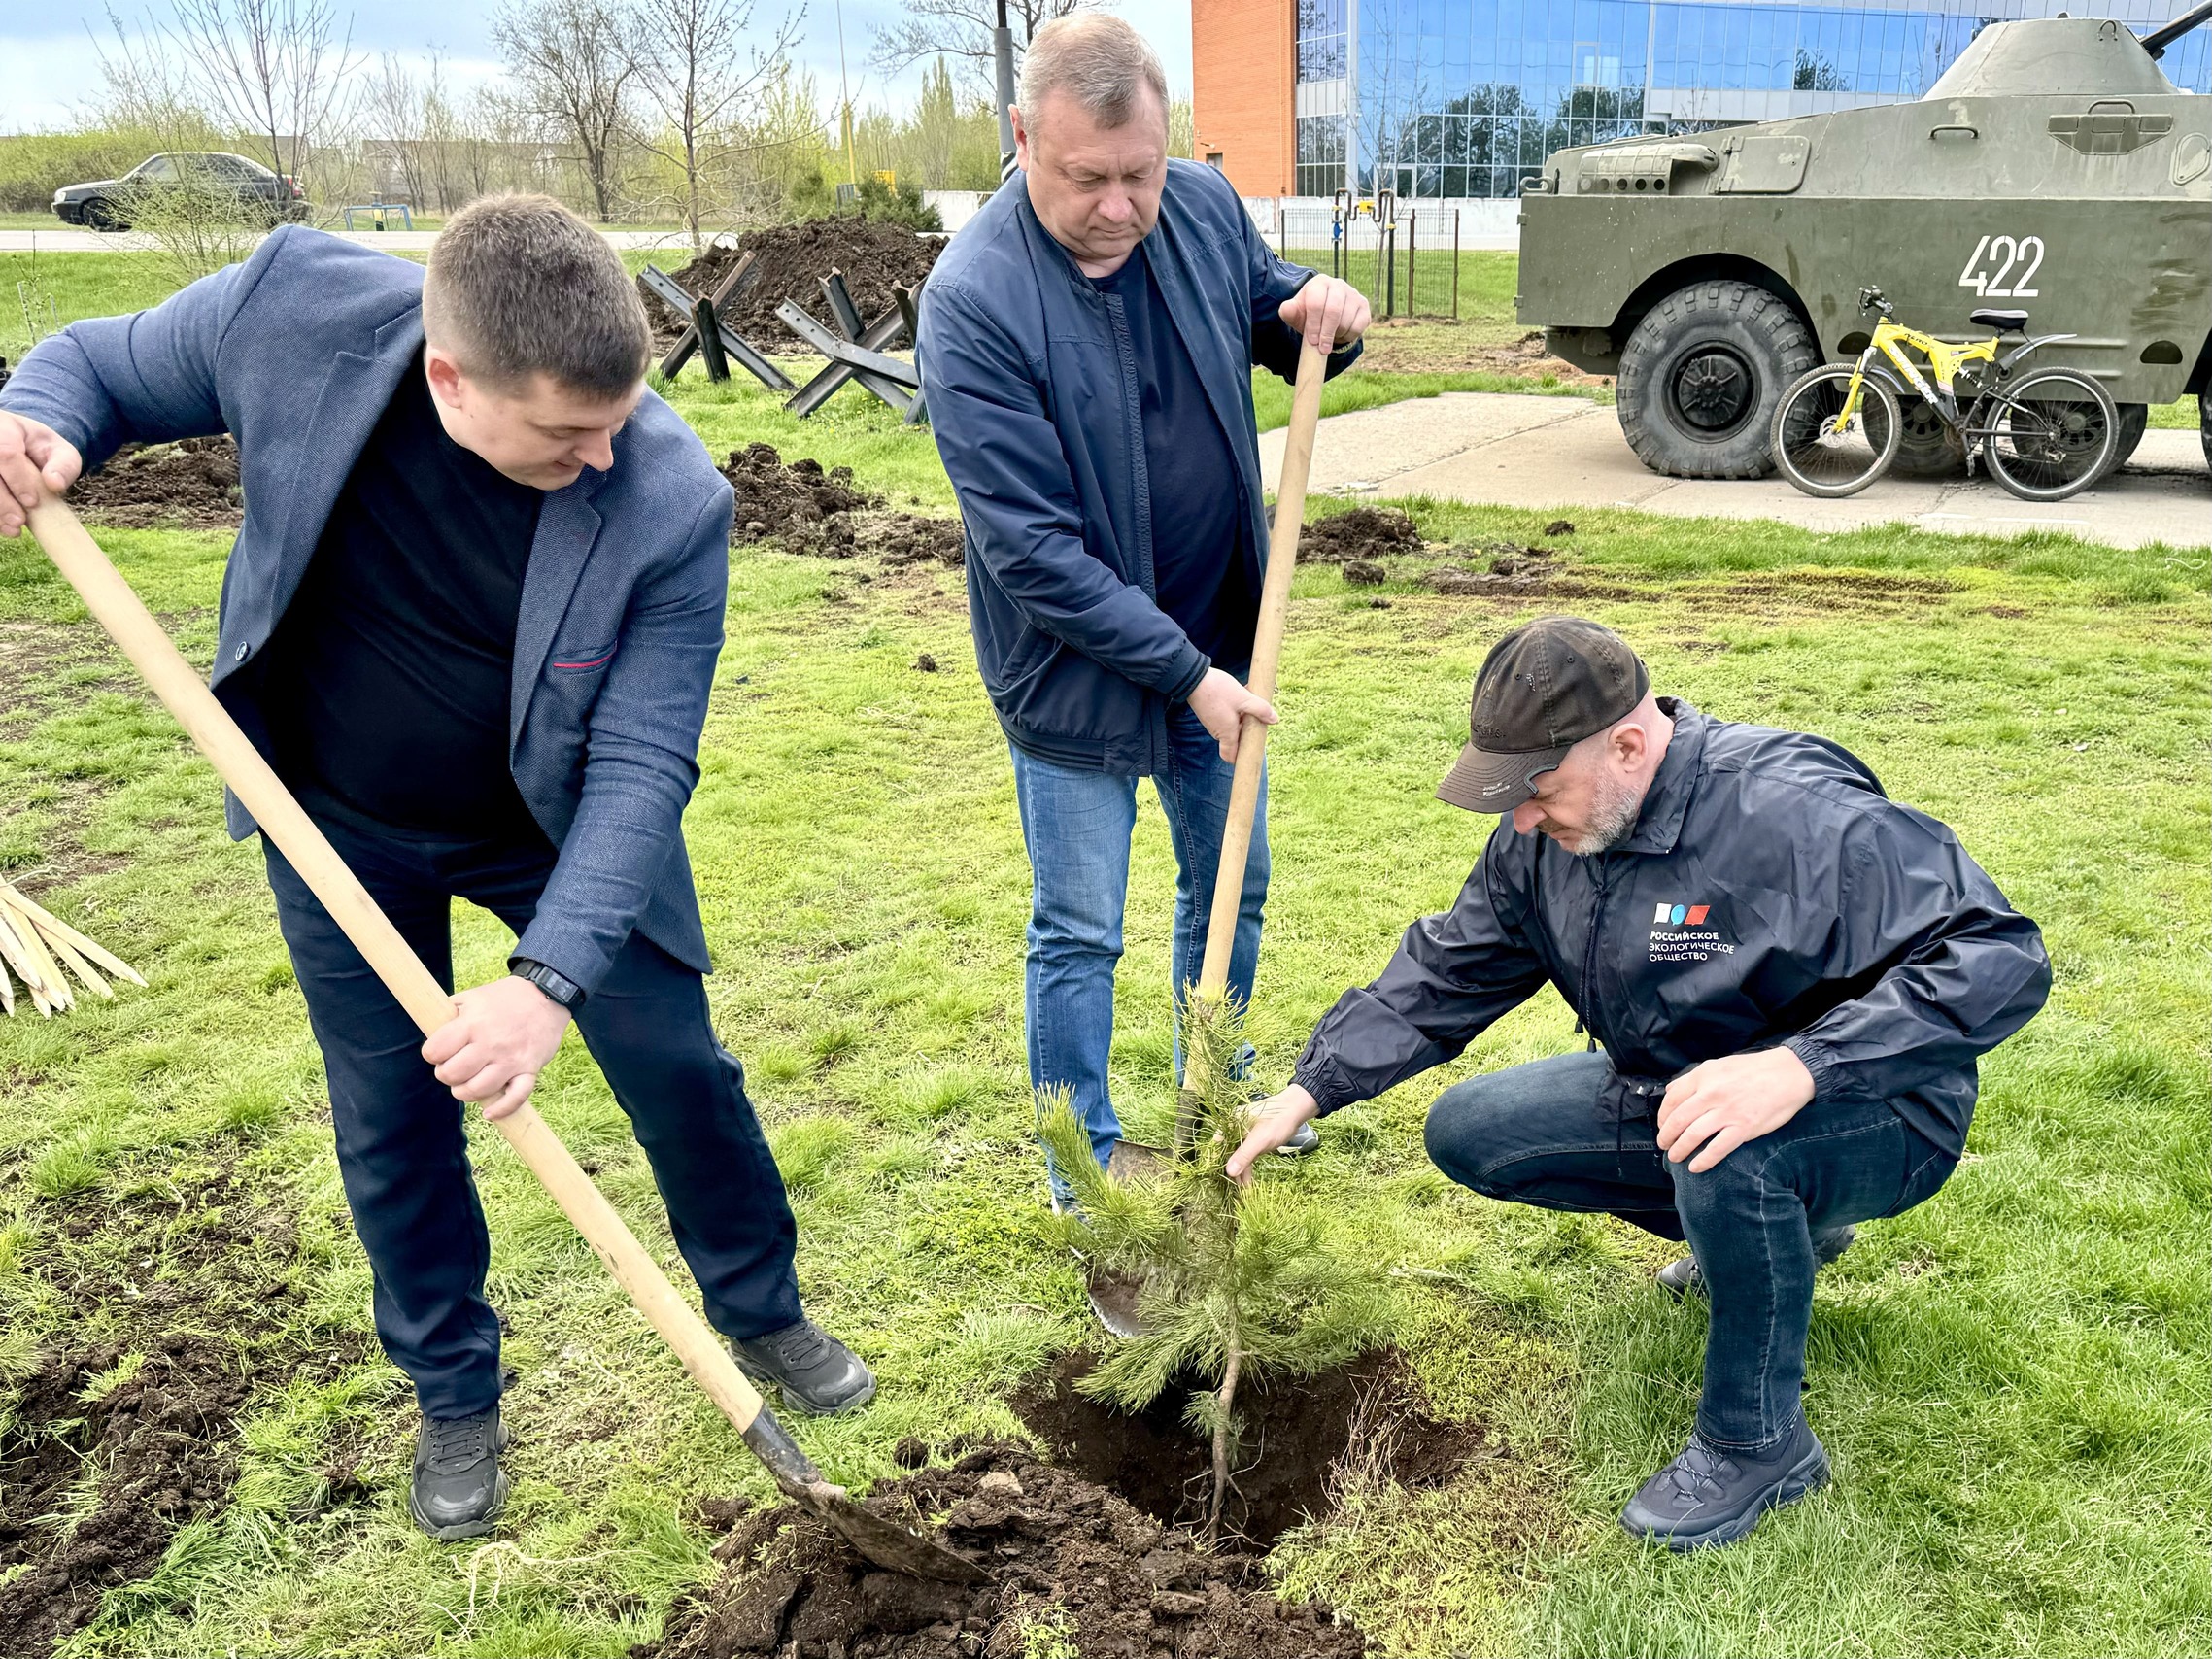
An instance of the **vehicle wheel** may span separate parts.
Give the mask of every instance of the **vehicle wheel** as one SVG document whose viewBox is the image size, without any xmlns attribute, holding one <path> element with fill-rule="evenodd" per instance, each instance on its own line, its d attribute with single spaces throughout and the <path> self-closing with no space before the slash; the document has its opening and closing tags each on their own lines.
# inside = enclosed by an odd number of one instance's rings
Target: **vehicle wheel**
<svg viewBox="0 0 2212 1659">
<path fill-rule="evenodd" d="M 2097 481 L 2112 466 L 2119 436 L 2119 415 L 2108 394 L 2092 379 L 2065 369 L 2035 370 L 1984 402 L 1976 413 L 1975 427 L 1984 433 L 1984 454 L 1992 474 L 2015 495 L 2031 501 L 2055 501 L 2068 497 Z"/>
<path fill-rule="evenodd" d="M 2200 442 L 2208 468 L 2212 468 L 2212 387 L 2208 387 L 2198 395 L 2200 418 Z"/>
<path fill-rule="evenodd" d="M 2118 420 L 2118 437 L 2114 455 L 2108 465 L 2108 471 L 2117 471 L 2128 461 L 2140 444 L 2147 429 L 2149 408 L 2143 404 L 2116 405 Z"/>
<path fill-rule="evenodd" d="M 1784 389 L 1821 360 L 1813 337 L 1785 300 L 1744 282 L 1714 280 L 1687 287 L 1662 299 L 1634 329 L 1621 354 L 1616 384 L 1617 412 L 1625 438 L 1645 464 L 1662 475 L 1694 478 L 1757 478 L 1774 466 L 1769 434 Z"/>
<path fill-rule="evenodd" d="M 1891 471 L 1904 478 L 1930 479 L 1960 476 L 1964 470 L 1965 454 L 1963 438 L 1927 400 L 1917 395 L 1899 397 L 1900 440 Z"/>
<path fill-rule="evenodd" d="M 85 203 L 81 211 L 82 222 L 88 228 L 101 232 L 116 232 L 128 229 L 128 224 L 118 214 L 113 204 L 102 198 L 94 198 Z"/>
<path fill-rule="evenodd" d="M 1898 455 L 1902 425 L 1897 399 L 1889 388 L 1873 375 L 1862 378 L 1859 403 L 1848 427 L 1839 430 L 1838 422 L 1855 368 L 1851 363 L 1820 366 L 1794 383 L 1780 400 L 1771 428 L 1770 443 L 1779 470 L 1801 491 L 1817 497 L 1839 498 L 1860 491 L 1889 469 Z"/>
</svg>

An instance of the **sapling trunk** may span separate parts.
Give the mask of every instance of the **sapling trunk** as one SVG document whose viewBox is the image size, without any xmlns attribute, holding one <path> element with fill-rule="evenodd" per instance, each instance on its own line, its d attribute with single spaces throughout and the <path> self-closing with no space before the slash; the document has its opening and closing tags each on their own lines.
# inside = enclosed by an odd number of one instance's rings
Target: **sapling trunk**
<svg viewBox="0 0 2212 1659">
<path fill-rule="evenodd" d="M 1228 1347 L 1223 1381 L 1216 1397 L 1217 1408 L 1212 1442 L 1212 1484 L 1206 1532 L 1208 1541 L 1218 1537 L 1220 1519 L 1230 1482 L 1229 1462 L 1234 1404 L 1241 1371 L 1242 1353 L 1233 1337 Z"/>
</svg>

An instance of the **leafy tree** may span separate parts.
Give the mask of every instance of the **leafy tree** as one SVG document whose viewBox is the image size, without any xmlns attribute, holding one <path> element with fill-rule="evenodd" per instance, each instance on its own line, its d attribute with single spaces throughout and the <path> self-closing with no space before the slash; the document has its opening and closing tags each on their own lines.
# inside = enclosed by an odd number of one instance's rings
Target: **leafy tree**
<svg viewBox="0 0 2212 1659">
<path fill-rule="evenodd" d="M 1338 1247 L 1325 1214 L 1286 1189 L 1264 1182 L 1242 1188 L 1225 1174 L 1225 1165 L 1247 1130 L 1248 1090 L 1232 1078 L 1233 1058 L 1243 1048 L 1242 1009 L 1192 995 L 1185 999 L 1182 1032 L 1192 1094 L 1193 1133 L 1189 1154 L 1150 1173 L 1116 1180 L 1103 1171 L 1064 1089 L 1040 1095 L 1040 1134 L 1053 1162 L 1075 1195 L 1077 1210 L 1064 1225 L 1098 1269 L 1140 1279 L 1140 1335 L 1115 1346 L 1078 1387 L 1126 1410 L 1140 1410 L 1179 1379 L 1200 1378 L 1186 1409 L 1186 1422 L 1211 1440 L 1213 1481 L 1206 1526 L 1217 1534 L 1238 1441 L 1237 1396 L 1243 1382 L 1271 1373 L 1312 1374 L 1371 1347 L 1387 1328 L 1390 1297 L 1378 1270 Z"/>
</svg>

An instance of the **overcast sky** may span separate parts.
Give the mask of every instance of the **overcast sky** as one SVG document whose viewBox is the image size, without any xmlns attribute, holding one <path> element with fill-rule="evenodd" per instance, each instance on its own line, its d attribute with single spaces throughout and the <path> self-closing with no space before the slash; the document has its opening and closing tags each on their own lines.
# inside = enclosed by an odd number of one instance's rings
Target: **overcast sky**
<svg viewBox="0 0 2212 1659">
<path fill-rule="evenodd" d="M 112 39 L 101 0 L 0 0 L 0 131 L 20 131 L 66 125 L 101 89 L 94 37 Z M 426 56 L 433 49 L 445 56 L 457 83 L 490 75 L 497 69 L 488 28 L 493 0 L 364 0 L 354 7 L 354 44 L 370 52 Z M 842 15 L 845 51 L 855 103 L 906 104 L 913 94 L 914 71 L 889 85 L 864 68 L 873 32 L 900 15 L 898 0 L 843 0 Z M 1190 84 L 1191 42 L 1188 0 L 1120 0 L 1117 10 L 1149 36 L 1165 62 L 1172 85 L 1186 91 Z M 825 105 L 836 100 L 838 84 L 838 8 L 834 0 L 808 0 L 799 61 L 814 73 Z M 133 25 L 146 9 L 143 0 L 119 0 L 115 10 Z M 757 0 L 756 18 L 765 24 L 781 13 L 780 0 Z"/>
</svg>

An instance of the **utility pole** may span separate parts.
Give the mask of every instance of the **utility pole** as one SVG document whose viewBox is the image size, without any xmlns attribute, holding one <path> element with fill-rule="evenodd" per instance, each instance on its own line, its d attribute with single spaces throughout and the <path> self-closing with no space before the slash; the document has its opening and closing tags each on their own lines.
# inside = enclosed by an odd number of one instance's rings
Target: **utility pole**
<svg viewBox="0 0 2212 1659">
<path fill-rule="evenodd" d="M 1015 99 L 1011 31 L 1008 25 L 1006 0 L 997 0 L 997 20 L 993 35 L 997 111 L 1001 149 L 1000 176 L 1003 184 L 1010 179 L 1016 170 L 1015 144 L 1009 110 Z"/>
</svg>

